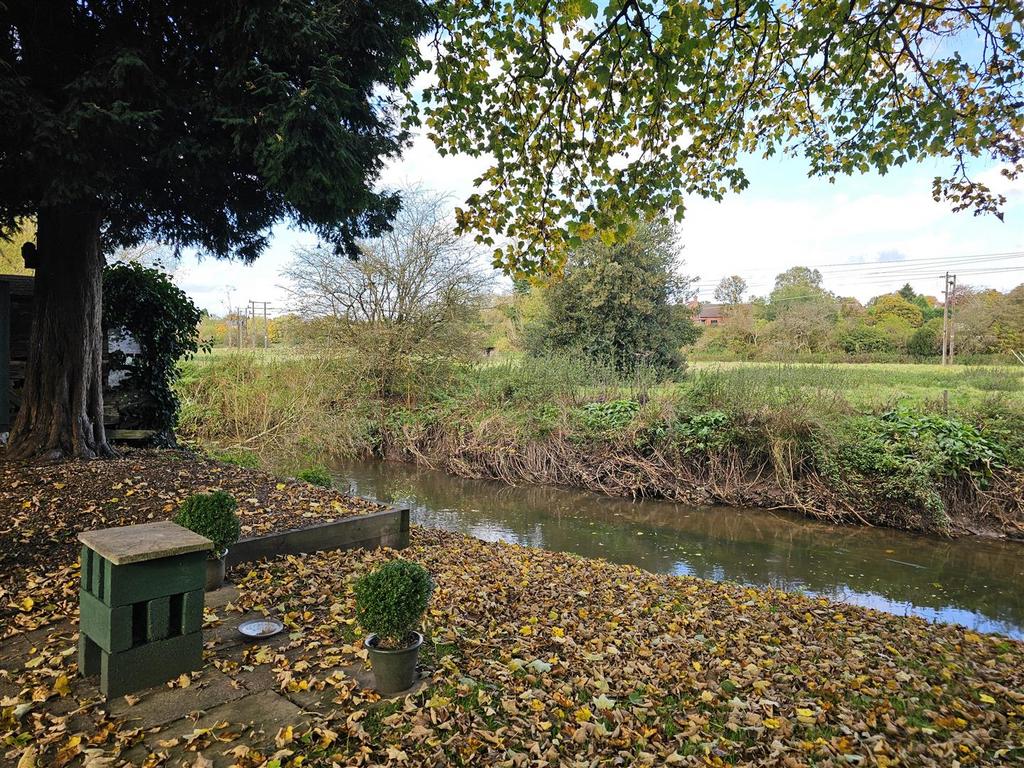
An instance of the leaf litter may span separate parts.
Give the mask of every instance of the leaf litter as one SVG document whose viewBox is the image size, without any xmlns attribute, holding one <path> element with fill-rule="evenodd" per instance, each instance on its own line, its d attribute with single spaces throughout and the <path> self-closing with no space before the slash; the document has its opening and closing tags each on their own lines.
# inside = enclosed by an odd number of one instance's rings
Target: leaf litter
<svg viewBox="0 0 1024 768">
<path fill-rule="evenodd" d="M 218 722 L 172 738 L 112 716 L 96 689 L 76 676 L 73 553 L 2 598 L 6 609 L 27 617 L 55 600 L 63 612 L 48 631 L 24 634 L 31 620 L 7 629 L 0 661 L 0 760 L 23 766 L 120 765 L 141 755 L 140 765 L 209 765 L 215 753 L 236 766 L 363 765 L 418 766 L 455 765 L 538 766 L 661 765 L 727 766 L 952 766 L 1021 764 L 1024 754 L 1024 644 L 1009 639 L 772 590 L 652 574 L 636 568 L 430 530 L 413 529 L 413 545 L 399 555 L 422 563 L 433 575 L 437 586 L 424 622 L 424 683 L 406 696 L 386 701 L 360 684 L 365 655 L 354 619 L 353 581 L 370 567 L 400 554 L 390 550 L 334 552 L 264 561 L 233 572 L 239 595 L 226 606 L 206 612 L 208 637 L 230 618 L 261 611 L 282 618 L 289 633 L 283 646 L 249 645 L 240 652 L 208 639 L 205 670 L 186 676 L 193 689 L 215 670 L 233 683 L 260 672 L 272 676 L 273 689 L 302 706 L 303 721 L 275 727 L 260 738 L 242 723 Z"/>
</svg>

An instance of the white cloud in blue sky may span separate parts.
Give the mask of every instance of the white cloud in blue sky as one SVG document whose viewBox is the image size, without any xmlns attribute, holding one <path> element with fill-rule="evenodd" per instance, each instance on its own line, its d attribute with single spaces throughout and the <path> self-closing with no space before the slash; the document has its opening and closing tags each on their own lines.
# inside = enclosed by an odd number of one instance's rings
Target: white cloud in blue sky
<svg viewBox="0 0 1024 768">
<path fill-rule="evenodd" d="M 970 212 L 952 213 L 948 205 L 931 200 L 931 178 L 948 170 L 939 163 L 902 167 L 885 176 L 874 174 L 837 179 L 835 183 L 806 176 L 806 165 L 799 159 L 777 157 L 767 160 L 752 157 L 745 165 L 751 183 L 747 190 L 720 203 L 699 199 L 689 201 L 686 219 L 680 226 L 686 273 L 700 275 L 701 298 L 710 298 L 714 283 L 724 275 L 739 274 L 747 280 L 753 293 L 767 294 L 776 274 L 795 265 L 871 264 L 884 261 L 892 269 L 896 254 L 909 266 L 887 277 L 869 269 L 823 270 L 827 289 L 864 300 L 909 282 L 919 291 L 937 296 L 942 285 L 940 265 L 914 266 L 915 259 L 953 259 L 969 255 L 1024 251 L 1024 183 L 1008 184 L 995 167 L 981 171 L 980 177 L 1007 196 L 1005 223 L 991 216 L 973 217 Z M 315 242 L 315 238 L 282 225 L 276 228 L 268 251 L 252 266 L 184 257 L 175 279 L 202 306 L 218 315 L 226 310 L 229 296 L 233 306 L 244 305 L 251 299 L 284 307 L 280 274 L 297 244 Z M 453 195 L 453 205 L 468 197 L 485 162 L 467 157 L 440 157 L 426 138 L 419 136 L 404 157 L 387 169 L 382 180 L 387 187 L 416 182 Z M 1012 260 L 990 261 L 970 271 L 961 264 L 962 282 L 1005 290 L 1024 281 L 1024 256 Z M 992 266 L 1018 266 L 1018 271 L 990 272 Z"/>
</svg>

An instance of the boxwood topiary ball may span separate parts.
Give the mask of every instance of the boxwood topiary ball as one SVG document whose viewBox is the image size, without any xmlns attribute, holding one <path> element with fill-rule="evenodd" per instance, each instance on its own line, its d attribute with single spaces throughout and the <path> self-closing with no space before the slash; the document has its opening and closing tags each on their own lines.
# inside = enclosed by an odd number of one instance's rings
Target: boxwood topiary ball
<svg viewBox="0 0 1024 768">
<path fill-rule="evenodd" d="M 383 647 L 400 647 L 408 634 L 414 630 L 427 607 L 433 588 L 433 583 L 428 572 L 419 564 L 400 559 L 388 562 L 360 578 L 354 585 L 357 620 L 367 632 L 377 634 Z"/>
<path fill-rule="evenodd" d="M 213 555 L 217 557 L 238 540 L 241 528 L 237 512 L 237 504 L 234 498 L 226 492 L 220 490 L 210 493 L 194 494 L 186 499 L 180 506 L 173 520 L 176 523 L 211 540 L 214 546 Z"/>
</svg>

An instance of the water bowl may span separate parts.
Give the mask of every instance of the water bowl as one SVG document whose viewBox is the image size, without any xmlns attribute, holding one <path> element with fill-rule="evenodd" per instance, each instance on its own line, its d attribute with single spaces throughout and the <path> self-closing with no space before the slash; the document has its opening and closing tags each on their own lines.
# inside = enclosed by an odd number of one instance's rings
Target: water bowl
<svg viewBox="0 0 1024 768">
<path fill-rule="evenodd" d="M 238 627 L 238 631 L 244 636 L 251 639 L 261 639 L 273 636 L 281 632 L 284 628 L 283 623 L 275 619 L 263 618 L 244 621 Z"/>
</svg>

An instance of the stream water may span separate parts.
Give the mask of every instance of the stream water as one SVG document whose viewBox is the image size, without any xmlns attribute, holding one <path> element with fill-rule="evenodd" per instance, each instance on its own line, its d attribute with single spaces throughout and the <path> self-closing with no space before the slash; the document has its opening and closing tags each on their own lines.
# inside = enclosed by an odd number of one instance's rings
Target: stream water
<svg viewBox="0 0 1024 768">
<path fill-rule="evenodd" d="M 655 500 L 631 501 L 570 489 L 532 486 L 512 487 L 496 482 L 460 478 L 406 464 L 383 462 L 340 463 L 332 469 L 340 487 L 370 498 L 409 504 L 414 524 L 465 533 L 486 540 L 498 540 L 631 564 L 654 572 L 701 577 L 804 592 L 899 614 L 917 615 L 933 621 L 957 623 L 979 631 L 999 632 L 1024 640 L 1024 544 L 976 538 L 948 540 L 878 528 L 838 527 L 792 514 L 726 507 L 693 507 Z"/>
</svg>

